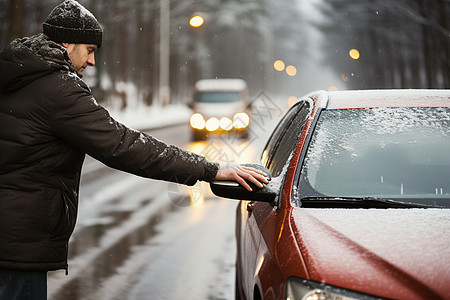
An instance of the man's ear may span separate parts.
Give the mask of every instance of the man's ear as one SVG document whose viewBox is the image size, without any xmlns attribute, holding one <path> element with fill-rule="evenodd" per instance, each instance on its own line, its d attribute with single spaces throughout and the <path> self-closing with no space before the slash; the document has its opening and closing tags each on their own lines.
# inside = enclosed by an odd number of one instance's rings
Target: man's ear
<svg viewBox="0 0 450 300">
<path fill-rule="evenodd" d="M 62 46 L 67 49 L 69 45 L 69 43 L 61 43 Z"/>
</svg>

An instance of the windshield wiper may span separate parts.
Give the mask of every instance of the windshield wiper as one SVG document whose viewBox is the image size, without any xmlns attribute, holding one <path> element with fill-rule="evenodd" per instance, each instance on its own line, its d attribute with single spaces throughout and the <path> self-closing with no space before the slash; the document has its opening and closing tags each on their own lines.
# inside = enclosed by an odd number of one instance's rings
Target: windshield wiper
<svg viewBox="0 0 450 300">
<path fill-rule="evenodd" d="M 320 196 L 318 197 L 305 197 L 301 199 L 301 207 L 310 208 L 436 208 L 440 206 L 432 206 L 424 204 L 405 202 L 389 199 L 380 198 L 372 197 L 324 197 Z"/>
</svg>

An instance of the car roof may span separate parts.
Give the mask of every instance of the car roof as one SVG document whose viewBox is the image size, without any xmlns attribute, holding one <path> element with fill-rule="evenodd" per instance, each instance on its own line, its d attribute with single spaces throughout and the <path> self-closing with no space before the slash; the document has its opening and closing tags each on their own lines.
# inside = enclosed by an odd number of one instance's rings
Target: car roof
<svg viewBox="0 0 450 300">
<path fill-rule="evenodd" d="M 245 81 L 241 79 L 203 79 L 196 82 L 195 87 L 196 91 L 242 91 L 246 89 L 247 85 Z"/>
<path fill-rule="evenodd" d="M 450 90 L 416 89 L 398 89 L 396 90 L 359 90 L 326 92 L 328 96 L 322 95 L 318 98 L 322 101 L 326 99 L 327 103 L 322 105 L 328 109 L 351 109 L 355 108 L 402 107 L 450 107 Z"/>
</svg>

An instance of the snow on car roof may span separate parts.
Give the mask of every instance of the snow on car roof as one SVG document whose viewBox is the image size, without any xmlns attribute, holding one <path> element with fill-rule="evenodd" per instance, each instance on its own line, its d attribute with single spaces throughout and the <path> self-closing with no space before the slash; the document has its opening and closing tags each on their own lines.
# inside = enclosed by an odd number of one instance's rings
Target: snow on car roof
<svg viewBox="0 0 450 300">
<path fill-rule="evenodd" d="M 364 90 L 344 91 L 328 92 L 328 102 L 327 109 L 360 108 L 389 107 L 450 107 L 450 90 L 423 90 L 415 89 L 407 90 L 400 89 L 398 90 Z"/>
</svg>

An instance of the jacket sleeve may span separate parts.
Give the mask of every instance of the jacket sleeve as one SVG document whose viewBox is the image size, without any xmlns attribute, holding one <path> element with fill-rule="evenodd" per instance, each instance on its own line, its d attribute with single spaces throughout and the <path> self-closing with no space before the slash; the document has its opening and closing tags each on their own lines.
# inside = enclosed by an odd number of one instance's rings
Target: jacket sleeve
<svg viewBox="0 0 450 300">
<path fill-rule="evenodd" d="M 53 95 L 51 101 L 51 124 L 56 136 L 107 165 L 113 168 L 144 177 L 169 181 L 183 184 L 192 185 L 198 180 L 207 181 L 213 181 L 218 170 L 218 164 L 208 161 L 204 157 L 172 145 L 168 145 L 161 141 L 143 132 L 131 129 L 113 119 L 105 108 L 97 104 L 89 89 L 81 79 L 65 74 L 63 80 L 64 88 L 58 93 Z"/>
</svg>

